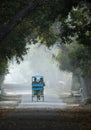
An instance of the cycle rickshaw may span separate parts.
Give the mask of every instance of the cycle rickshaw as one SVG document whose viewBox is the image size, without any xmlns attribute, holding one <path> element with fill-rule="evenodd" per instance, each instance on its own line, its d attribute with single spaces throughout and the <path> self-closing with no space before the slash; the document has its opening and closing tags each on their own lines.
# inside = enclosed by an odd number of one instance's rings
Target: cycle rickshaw
<svg viewBox="0 0 91 130">
<path fill-rule="evenodd" d="M 37 101 L 41 100 L 41 98 L 43 102 L 44 100 L 44 88 L 45 84 L 44 81 L 44 77 L 39 75 L 35 76 L 32 76 L 32 102 L 34 98 L 37 98 Z"/>
</svg>

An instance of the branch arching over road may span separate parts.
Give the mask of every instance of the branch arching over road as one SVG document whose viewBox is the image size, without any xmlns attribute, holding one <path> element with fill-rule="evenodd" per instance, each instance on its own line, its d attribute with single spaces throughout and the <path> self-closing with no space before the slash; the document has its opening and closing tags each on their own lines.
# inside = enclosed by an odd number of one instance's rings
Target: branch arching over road
<svg viewBox="0 0 91 130">
<path fill-rule="evenodd" d="M 4 26 L 0 28 L 0 42 L 4 41 L 3 40 L 12 29 L 18 24 L 28 15 L 29 11 L 31 12 L 39 5 L 38 0 L 37 1 L 33 0 L 28 4 L 28 5 L 17 14 L 13 17 L 11 21 L 9 21 L 9 23 Z"/>
</svg>

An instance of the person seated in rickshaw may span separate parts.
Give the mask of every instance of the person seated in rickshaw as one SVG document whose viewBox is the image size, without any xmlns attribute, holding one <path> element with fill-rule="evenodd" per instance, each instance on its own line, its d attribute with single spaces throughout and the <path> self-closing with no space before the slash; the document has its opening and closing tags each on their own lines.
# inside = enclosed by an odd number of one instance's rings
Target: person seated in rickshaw
<svg viewBox="0 0 91 130">
<path fill-rule="evenodd" d="M 45 81 L 44 83 L 43 78 L 40 78 L 40 83 L 44 84 L 43 85 L 44 88 L 45 85 Z"/>
<path fill-rule="evenodd" d="M 34 84 L 36 84 L 36 78 L 37 77 L 33 78 L 32 82 L 32 86 Z M 32 91 L 34 96 L 35 94 L 36 96 L 36 91 L 35 90 Z"/>
<path fill-rule="evenodd" d="M 39 78 L 35 81 L 38 83 L 43 85 L 39 87 L 43 88 L 45 85 L 45 84 L 43 80 L 43 78 Z M 45 90 L 41 89 L 43 90 L 38 90 L 36 91 L 37 95 L 39 98 L 40 100 L 40 96 L 43 95 L 43 91 Z"/>
<path fill-rule="evenodd" d="M 44 77 L 33 77 L 32 84 L 33 86 L 35 83 L 36 87 L 35 85 L 34 88 L 37 87 L 35 88 L 40 88 L 40 90 L 33 90 L 33 94 L 39 96 L 39 98 L 42 94 L 43 95 L 44 88 L 45 84 L 43 78 Z M 36 85 L 38 84 L 38 86 Z"/>
<path fill-rule="evenodd" d="M 42 94 L 43 96 L 43 94 L 45 83 L 43 80 L 43 78 L 40 78 L 40 81 L 39 81 L 42 85 L 43 90 L 39 90 L 41 91 L 39 92 L 41 96 Z"/>
<path fill-rule="evenodd" d="M 32 84 L 36 83 L 36 78 L 33 78 Z"/>
</svg>

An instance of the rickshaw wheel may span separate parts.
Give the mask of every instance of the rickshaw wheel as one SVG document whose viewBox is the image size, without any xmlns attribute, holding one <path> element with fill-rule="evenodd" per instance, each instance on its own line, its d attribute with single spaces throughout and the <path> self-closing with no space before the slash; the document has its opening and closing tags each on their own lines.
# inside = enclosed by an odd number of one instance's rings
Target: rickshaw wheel
<svg viewBox="0 0 91 130">
<path fill-rule="evenodd" d="M 38 101 L 39 99 L 40 101 L 40 96 L 37 96 L 37 103 Z"/>
<path fill-rule="evenodd" d="M 44 95 L 43 97 L 43 103 L 44 101 Z"/>
<path fill-rule="evenodd" d="M 32 103 L 33 101 L 33 97 L 35 96 L 32 96 Z"/>
</svg>

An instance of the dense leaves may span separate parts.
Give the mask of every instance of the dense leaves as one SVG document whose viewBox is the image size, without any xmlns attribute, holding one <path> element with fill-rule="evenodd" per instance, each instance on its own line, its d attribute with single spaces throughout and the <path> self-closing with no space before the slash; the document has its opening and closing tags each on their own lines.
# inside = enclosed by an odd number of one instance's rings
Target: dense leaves
<svg viewBox="0 0 91 130">
<path fill-rule="evenodd" d="M 69 48 L 68 51 L 62 53 L 61 59 L 59 60 L 61 65 L 61 69 L 68 71 L 70 71 L 76 74 L 80 77 L 83 77 L 86 85 L 86 87 L 90 88 L 89 90 L 91 90 L 91 82 L 90 83 L 91 77 L 91 4 L 89 3 L 80 3 L 77 7 L 73 7 L 71 11 L 69 12 L 68 16 L 64 18 L 61 22 L 60 32 L 57 36 L 61 38 L 62 43 L 69 44 Z M 68 59 L 69 57 L 69 61 Z"/>
<path fill-rule="evenodd" d="M 24 1 L 20 0 L 13 0 L 15 1 L 9 0 L 0 0 L 0 28 L 2 25 L 6 25 L 14 16 L 15 15 L 28 4 L 29 0 Z"/>
<path fill-rule="evenodd" d="M 10 1 L 5 0 L 3 1 L 1 0 L 0 3 L 0 10 L 1 8 L 0 15 L 0 35 L 2 35 L 4 33 L 8 34 L 6 35 L 5 35 L 3 40 L 1 44 L 0 45 L 0 55 L 3 60 L 3 57 L 6 61 L 7 59 L 11 60 L 15 55 L 18 62 L 20 57 L 21 60 L 23 56 L 26 52 L 26 40 L 28 40 L 31 44 L 31 38 L 33 42 L 37 42 L 37 37 L 39 37 L 42 43 L 44 43 L 49 46 L 53 44 L 54 44 L 56 38 L 55 37 L 50 30 L 50 27 L 57 17 L 63 15 L 67 14 L 68 10 L 70 10 L 73 2 L 71 2 L 72 4 L 69 4 L 70 0 L 68 2 L 61 0 L 54 1 L 56 0 L 49 1 L 47 0 L 46 1 L 38 0 L 34 3 L 39 3 L 36 7 L 36 9 L 31 12 L 31 11 L 26 13 L 28 13 L 28 17 L 27 17 L 21 21 L 21 15 L 19 18 L 17 14 L 23 9 L 23 11 L 28 4 L 32 2 L 29 0 L 24 1 L 20 0 L 13 0 L 15 1 L 8 0 Z M 16 27 L 12 28 L 12 29 L 11 33 L 9 29 L 9 31 L 7 30 L 13 26 L 14 25 L 10 26 L 10 23 L 16 25 Z M 13 22 L 18 21 L 19 21 L 18 25 L 17 25 Z M 9 27 L 7 27 L 8 25 L 9 22 Z M 14 17 L 15 15 L 17 17 Z M 9 33 L 9 34 L 6 33 L 10 32 Z M 64 10 L 65 7 L 65 12 Z M 4 30 L 3 28 L 4 26 Z M 3 29 L 3 33 L 2 31 Z M 4 31 L 5 29 L 5 33 Z M 14 21 L 13 19 L 14 18 Z"/>
<path fill-rule="evenodd" d="M 69 14 L 67 18 L 63 21 L 62 26 L 61 30 L 62 29 L 61 35 L 63 42 L 67 42 L 71 43 L 73 39 L 71 38 L 75 38 L 78 43 L 83 44 L 86 46 L 91 47 L 91 13 L 87 6 L 85 5 L 82 7 L 77 7 L 72 9 Z"/>
<path fill-rule="evenodd" d="M 0 71 L 5 70 L 6 71 L 8 60 L 12 60 L 14 56 L 19 63 L 22 58 L 23 60 L 23 55 L 25 55 L 27 51 L 26 44 L 29 43 L 31 44 L 31 42 L 34 43 L 38 42 L 39 39 L 41 43 L 48 45 L 46 46 L 50 46 L 54 44 L 56 40 L 60 38 L 63 43 L 67 43 L 68 44 L 74 42 L 74 38 L 76 42 L 77 43 L 83 45 L 82 50 L 78 48 L 77 49 L 70 52 L 70 62 L 74 68 L 68 68 L 71 72 L 75 69 L 80 68 L 81 69 L 81 73 L 85 74 L 85 72 L 89 72 L 88 76 L 90 73 L 89 71 L 91 68 L 89 67 L 85 67 L 86 62 L 88 66 L 90 66 L 90 55 L 91 41 L 91 13 L 90 4 L 88 4 L 89 0 L 82 0 L 82 2 L 78 0 L 36 0 L 36 8 L 33 10 L 30 9 L 27 13 L 25 8 L 26 8 L 32 0 L 28 0 L 24 1 L 20 0 L 13 0 L 15 1 L 9 0 L 10 1 L 5 0 L 1 0 L 0 2 L 0 35 L 2 35 L 2 30 L 1 28 L 7 28 L 7 33 L 3 31 L 4 35 L 4 37 L 1 43 L 0 44 L 0 58 L 3 65 L 3 68 L 1 64 L 1 66 L 2 70 Z M 56 32 L 52 30 L 52 26 L 57 22 L 61 23 L 61 27 L 59 27 L 60 33 L 54 33 Z M 18 13 L 23 9 L 24 12 L 26 12 L 24 16 L 19 18 Z M 12 20 L 13 21 L 18 23 L 14 23 L 14 27 L 13 25 L 9 31 L 7 27 L 9 22 L 13 24 Z M 68 67 L 66 63 L 64 62 L 65 64 L 64 68 Z M 64 60 L 66 57 L 66 53 L 64 53 Z"/>
</svg>

